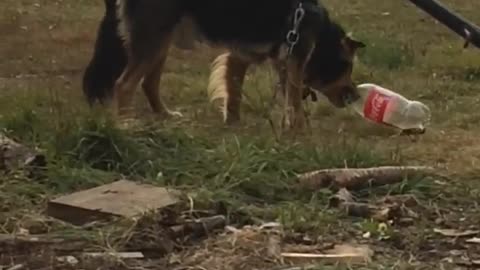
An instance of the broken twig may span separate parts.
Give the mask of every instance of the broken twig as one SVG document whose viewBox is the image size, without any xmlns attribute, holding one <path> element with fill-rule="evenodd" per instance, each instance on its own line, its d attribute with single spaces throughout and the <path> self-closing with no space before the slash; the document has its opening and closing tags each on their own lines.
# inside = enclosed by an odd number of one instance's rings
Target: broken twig
<svg viewBox="0 0 480 270">
<path fill-rule="evenodd" d="M 469 237 L 474 236 L 480 234 L 480 231 L 478 230 L 471 230 L 461 231 L 454 229 L 439 229 L 435 228 L 434 231 L 435 232 L 447 237 Z"/>
</svg>

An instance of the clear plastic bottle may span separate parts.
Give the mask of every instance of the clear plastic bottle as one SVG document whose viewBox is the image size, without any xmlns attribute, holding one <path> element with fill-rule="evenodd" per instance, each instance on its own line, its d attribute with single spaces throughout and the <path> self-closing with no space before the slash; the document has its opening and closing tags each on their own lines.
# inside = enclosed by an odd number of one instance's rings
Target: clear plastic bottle
<svg viewBox="0 0 480 270">
<path fill-rule="evenodd" d="M 411 131 L 424 132 L 425 128 L 425 125 L 429 123 L 431 115 L 430 110 L 426 105 L 418 101 L 409 100 L 397 93 L 374 84 L 368 83 L 356 86 L 360 98 L 350 103 L 349 106 L 366 119 L 375 122 L 398 128 L 405 131 Z"/>
</svg>

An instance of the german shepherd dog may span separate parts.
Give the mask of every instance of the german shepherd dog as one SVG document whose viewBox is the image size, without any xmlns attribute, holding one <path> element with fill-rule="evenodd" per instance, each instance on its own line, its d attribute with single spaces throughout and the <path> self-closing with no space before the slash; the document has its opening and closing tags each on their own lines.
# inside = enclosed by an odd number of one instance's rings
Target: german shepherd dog
<svg viewBox="0 0 480 270">
<path fill-rule="evenodd" d="M 196 29 L 206 41 L 215 46 L 220 46 L 227 50 L 214 60 L 208 86 L 211 99 L 223 98 L 224 103 L 223 110 L 225 123 L 234 123 L 239 121 L 242 84 L 249 66 L 270 60 L 280 75 L 286 109 L 284 124 L 290 127 L 301 127 L 305 120 L 302 102 L 309 90 L 317 91 L 325 95 L 331 103 L 338 107 L 344 107 L 348 101 L 358 97 L 351 77 L 354 57 L 357 50 L 365 46 L 362 42 L 356 41 L 347 35 L 340 25 L 331 20 L 326 9 L 315 0 L 105 0 L 106 11 L 98 31 L 94 55 L 86 69 L 83 80 L 84 93 L 91 105 L 97 101 L 101 103 L 112 102 L 115 114 L 123 115 L 130 106 L 136 87 L 143 78 L 142 88 L 154 113 L 164 116 L 181 114 L 168 109 L 160 96 L 159 85 L 163 69 L 176 27 L 183 18 L 187 17 L 193 21 Z"/>
</svg>

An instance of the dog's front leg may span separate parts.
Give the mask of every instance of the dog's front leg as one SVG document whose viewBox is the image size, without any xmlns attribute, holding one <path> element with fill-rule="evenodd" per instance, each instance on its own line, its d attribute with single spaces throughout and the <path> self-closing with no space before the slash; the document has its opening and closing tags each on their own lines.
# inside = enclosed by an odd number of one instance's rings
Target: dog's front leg
<svg viewBox="0 0 480 270">
<path fill-rule="evenodd" d="M 305 112 L 302 105 L 303 97 L 303 66 L 294 60 L 287 61 L 286 70 L 285 101 L 283 121 L 282 126 L 286 129 L 292 130 L 303 129 L 305 126 L 306 121 Z"/>
</svg>

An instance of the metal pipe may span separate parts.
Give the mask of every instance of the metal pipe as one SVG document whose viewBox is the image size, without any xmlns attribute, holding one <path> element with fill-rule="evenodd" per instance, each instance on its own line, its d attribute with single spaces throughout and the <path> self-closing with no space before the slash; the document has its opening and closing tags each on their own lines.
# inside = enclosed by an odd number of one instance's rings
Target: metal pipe
<svg viewBox="0 0 480 270">
<path fill-rule="evenodd" d="M 409 0 L 414 4 L 421 9 L 449 28 L 456 33 L 464 38 L 466 41 L 465 48 L 470 42 L 478 48 L 480 48 L 480 27 L 467 20 L 449 9 L 437 0 Z"/>
</svg>

